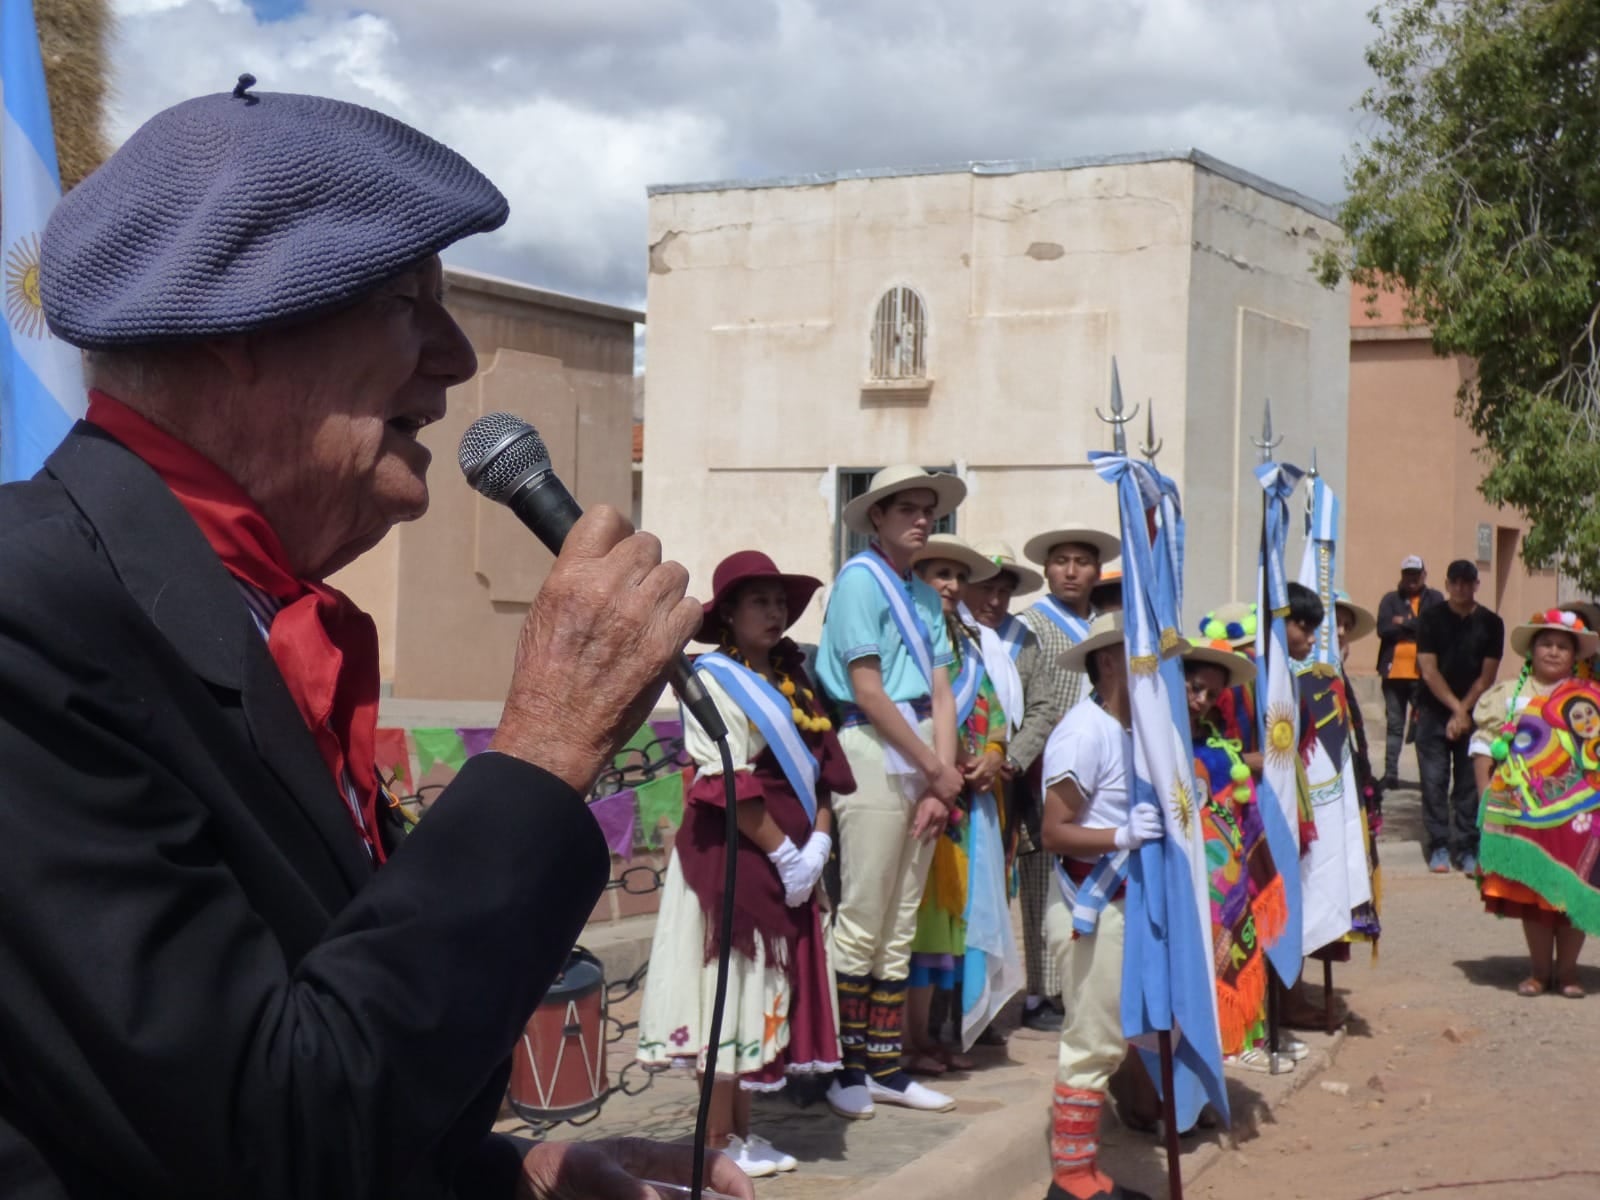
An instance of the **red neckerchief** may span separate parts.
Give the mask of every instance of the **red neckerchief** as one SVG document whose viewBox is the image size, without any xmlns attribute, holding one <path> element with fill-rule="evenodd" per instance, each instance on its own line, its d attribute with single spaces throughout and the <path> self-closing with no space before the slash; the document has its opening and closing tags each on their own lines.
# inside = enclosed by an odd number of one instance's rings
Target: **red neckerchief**
<svg viewBox="0 0 1600 1200">
<path fill-rule="evenodd" d="M 297 578 L 288 567 L 286 554 L 276 532 L 238 484 L 206 458 L 103 391 L 92 390 L 86 420 L 110 434 L 153 469 L 187 511 L 231 574 L 282 603 L 269 629 L 268 648 L 342 798 L 346 779 L 354 789 L 362 812 L 358 830 L 378 863 L 386 860 L 376 821 L 379 804 L 375 749 L 379 693 L 378 643 L 374 622 L 343 594 L 321 582 Z"/>
</svg>

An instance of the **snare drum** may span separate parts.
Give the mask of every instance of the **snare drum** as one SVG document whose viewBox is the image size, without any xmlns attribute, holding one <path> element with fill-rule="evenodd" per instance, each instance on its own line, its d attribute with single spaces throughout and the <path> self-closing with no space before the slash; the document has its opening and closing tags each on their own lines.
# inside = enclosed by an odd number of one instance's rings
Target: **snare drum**
<svg viewBox="0 0 1600 1200">
<path fill-rule="evenodd" d="M 546 1123 L 572 1120 L 599 1110 L 608 1092 L 605 1031 L 606 1006 L 604 973 L 598 958 L 580 947 L 571 953 L 565 967 L 527 1023 L 514 1052 L 508 1098 L 511 1108 L 525 1121 Z"/>
</svg>

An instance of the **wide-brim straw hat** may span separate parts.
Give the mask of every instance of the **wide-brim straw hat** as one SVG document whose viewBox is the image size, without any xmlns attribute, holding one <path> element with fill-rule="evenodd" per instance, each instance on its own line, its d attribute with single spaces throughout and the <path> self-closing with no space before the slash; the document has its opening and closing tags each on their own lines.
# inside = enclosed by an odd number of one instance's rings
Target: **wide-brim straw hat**
<svg viewBox="0 0 1600 1200">
<path fill-rule="evenodd" d="M 1043 575 L 1031 567 L 1019 562 L 1011 545 L 1002 541 L 979 543 L 975 548 L 977 552 L 996 564 L 1000 571 L 1010 573 L 1017 578 L 1016 593 L 1025 594 L 1042 589 L 1045 583 Z"/>
<path fill-rule="evenodd" d="M 1257 664 L 1235 649 L 1225 639 L 1207 643 L 1191 644 L 1189 649 L 1183 652 L 1184 663 L 1202 663 L 1219 667 L 1227 673 L 1229 688 L 1239 687 L 1256 679 L 1258 672 Z"/>
<path fill-rule="evenodd" d="M 1355 620 L 1348 636 L 1349 641 L 1354 641 L 1370 635 L 1377 630 L 1376 616 L 1368 609 L 1356 603 L 1342 590 L 1335 590 L 1334 597 L 1336 609 L 1341 608 L 1350 612 Z"/>
<path fill-rule="evenodd" d="M 1208 613 L 1201 619 L 1198 628 L 1200 637 L 1208 641 L 1225 641 L 1236 649 L 1255 644 L 1258 626 L 1257 605 L 1250 602 L 1235 601 L 1222 605 Z"/>
<path fill-rule="evenodd" d="M 954 510 L 966 496 L 966 484 L 956 476 L 948 473 L 930 473 L 917 466 L 901 464 L 885 467 L 874 474 L 868 491 L 846 503 L 841 518 L 846 527 L 857 533 L 870 536 L 875 532 L 868 514 L 873 505 L 903 491 L 926 488 L 936 495 L 935 519 L 942 518 Z"/>
<path fill-rule="evenodd" d="M 942 560 L 953 561 L 968 568 L 968 582 L 981 582 L 999 574 L 1001 568 L 962 539 L 952 534 L 931 534 L 924 546 L 915 552 L 912 558 L 913 565 L 932 560 Z"/>
<path fill-rule="evenodd" d="M 1090 591 L 1090 602 L 1093 607 L 1099 608 L 1104 600 L 1111 598 L 1112 592 L 1120 600 L 1122 593 L 1123 576 L 1120 566 L 1103 567 L 1100 579 Z"/>
<path fill-rule="evenodd" d="M 1529 621 L 1515 627 L 1511 632 L 1509 640 L 1514 652 L 1525 658 L 1530 655 L 1533 643 L 1539 633 L 1549 630 L 1570 634 L 1577 642 L 1577 660 L 1582 661 L 1592 657 L 1600 650 L 1600 634 L 1589 628 L 1580 614 L 1563 607 L 1533 614 Z"/>
<path fill-rule="evenodd" d="M 1112 534 L 1089 528 L 1078 527 L 1052 530 L 1033 536 L 1024 545 L 1024 557 L 1042 566 L 1047 565 L 1049 554 L 1053 548 L 1064 543 L 1073 543 L 1091 546 L 1097 550 L 1101 564 L 1107 563 L 1120 555 L 1121 547 L 1120 539 Z"/>
<path fill-rule="evenodd" d="M 718 609 L 722 602 L 741 584 L 758 580 L 777 580 L 784 588 L 787 606 L 786 630 L 798 620 L 821 585 L 821 580 L 807 575 L 782 573 L 767 554 L 753 550 L 743 550 L 730 555 L 720 562 L 713 572 L 713 595 L 703 606 L 703 620 L 692 640 L 715 645 L 721 641 Z"/>
</svg>

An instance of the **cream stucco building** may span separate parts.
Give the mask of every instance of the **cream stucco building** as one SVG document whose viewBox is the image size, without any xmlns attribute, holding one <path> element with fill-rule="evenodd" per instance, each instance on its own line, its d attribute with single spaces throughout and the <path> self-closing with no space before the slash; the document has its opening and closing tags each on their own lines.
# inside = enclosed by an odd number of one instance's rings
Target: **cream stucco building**
<svg viewBox="0 0 1600 1200">
<path fill-rule="evenodd" d="M 958 471 L 971 490 L 954 526 L 969 541 L 1002 536 L 1019 548 L 1031 533 L 1074 521 L 1115 527 L 1114 493 L 1087 465 L 1086 452 L 1111 445 L 1094 409 L 1105 411 L 1115 356 L 1128 409 L 1153 402 L 1162 468 L 1181 485 L 1189 521 L 1188 620 L 1213 603 L 1252 592 L 1262 503 L 1249 442 L 1269 396 L 1285 459 L 1306 463 L 1315 445 L 1321 470 L 1337 490 L 1345 486 L 1349 334 L 1347 292 L 1321 288 L 1309 272 L 1311 255 L 1338 232 L 1327 207 L 1194 151 L 1048 163 L 982 163 L 956 168 L 856 172 L 767 181 L 658 186 L 650 190 L 649 361 L 645 405 L 649 452 L 642 497 L 642 519 L 691 570 L 694 588 L 706 594 L 713 565 L 730 550 L 759 545 L 783 566 L 829 579 L 849 547 L 837 513 L 876 467 L 903 460 Z M 821 625 L 818 603 L 795 632 L 810 639 Z M 1128 442 L 1143 440 L 1143 407 Z"/>
</svg>

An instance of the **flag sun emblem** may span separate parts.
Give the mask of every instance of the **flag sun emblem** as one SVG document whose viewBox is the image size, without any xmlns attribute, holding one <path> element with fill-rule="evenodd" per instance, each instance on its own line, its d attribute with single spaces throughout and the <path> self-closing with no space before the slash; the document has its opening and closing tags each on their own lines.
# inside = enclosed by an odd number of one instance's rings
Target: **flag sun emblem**
<svg viewBox="0 0 1600 1200">
<path fill-rule="evenodd" d="M 1173 780 L 1172 793 L 1172 801 L 1173 815 L 1186 837 L 1190 835 L 1195 808 L 1194 801 L 1186 782 L 1180 777 Z"/>
<path fill-rule="evenodd" d="M 1281 702 L 1269 706 L 1267 713 L 1267 736 L 1266 755 L 1274 766 L 1284 766 L 1292 760 L 1295 746 L 1295 735 L 1293 721 L 1293 711 L 1287 703 Z"/>
<path fill-rule="evenodd" d="M 7 318 L 13 329 L 30 337 L 43 337 L 47 333 L 40 288 L 40 242 L 37 234 L 29 234 L 12 246 L 6 256 L 5 269 L 5 306 Z"/>
</svg>

